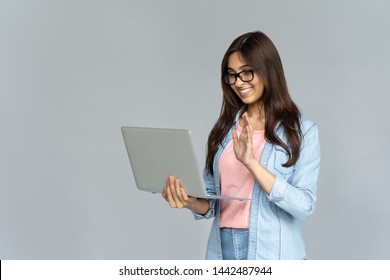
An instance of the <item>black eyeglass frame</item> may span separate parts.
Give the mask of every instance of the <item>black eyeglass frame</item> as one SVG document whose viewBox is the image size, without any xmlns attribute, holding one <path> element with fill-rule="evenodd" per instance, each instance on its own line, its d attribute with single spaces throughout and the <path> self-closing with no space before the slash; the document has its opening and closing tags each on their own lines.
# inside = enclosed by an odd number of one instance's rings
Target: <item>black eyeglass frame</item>
<svg viewBox="0 0 390 280">
<path fill-rule="evenodd" d="M 235 84 L 237 80 L 237 76 L 242 82 L 249 82 L 253 80 L 254 78 L 254 71 L 252 70 L 247 69 L 235 74 L 233 73 L 228 73 L 224 74 L 224 80 L 226 84 L 231 85 Z M 246 80 L 240 75 L 243 73 L 246 72 L 250 72 L 252 77 L 250 79 Z M 234 76 L 235 78 L 233 83 L 231 83 L 229 81 L 229 77 L 233 77 Z"/>
</svg>

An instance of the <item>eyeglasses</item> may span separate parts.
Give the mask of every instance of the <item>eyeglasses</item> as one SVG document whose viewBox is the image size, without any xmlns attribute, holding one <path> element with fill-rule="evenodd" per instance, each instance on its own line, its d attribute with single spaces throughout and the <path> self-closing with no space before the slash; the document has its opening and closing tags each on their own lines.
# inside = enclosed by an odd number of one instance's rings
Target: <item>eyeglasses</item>
<svg viewBox="0 0 390 280">
<path fill-rule="evenodd" d="M 236 74 L 232 73 L 228 73 L 224 74 L 224 80 L 228 85 L 232 85 L 236 83 L 237 77 L 243 82 L 249 82 L 253 80 L 254 76 L 254 71 L 252 70 L 244 70 Z"/>
</svg>

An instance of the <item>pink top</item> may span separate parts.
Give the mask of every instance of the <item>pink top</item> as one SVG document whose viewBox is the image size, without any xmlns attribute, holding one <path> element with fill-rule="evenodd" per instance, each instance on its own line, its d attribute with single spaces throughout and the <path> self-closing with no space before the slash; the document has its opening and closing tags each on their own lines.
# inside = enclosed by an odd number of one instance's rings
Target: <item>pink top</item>
<svg viewBox="0 0 390 280">
<path fill-rule="evenodd" d="M 219 162 L 218 171 L 220 176 L 221 190 L 221 194 L 226 196 L 247 197 L 251 199 L 252 195 L 255 178 L 252 174 L 241 162 L 236 159 L 233 148 L 233 140 L 231 140 L 225 148 L 221 155 Z M 220 208 L 221 212 L 220 221 L 220 227 L 247 229 L 249 228 L 250 207 L 251 201 L 225 200 L 220 200 Z M 265 143 L 264 130 L 253 132 L 253 144 L 254 154 L 257 160 L 260 159 Z M 237 134 L 241 135 L 242 128 L 237 124 Z"/>
</svg>

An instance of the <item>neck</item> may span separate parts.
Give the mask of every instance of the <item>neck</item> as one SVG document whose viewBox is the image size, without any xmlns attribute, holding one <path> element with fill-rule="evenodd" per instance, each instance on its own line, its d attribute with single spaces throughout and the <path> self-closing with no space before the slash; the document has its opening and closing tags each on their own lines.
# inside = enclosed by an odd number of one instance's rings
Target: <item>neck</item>
<svg viewBox="0 0 390 280">
<path fill-rule="evenodd" d="M 254 130 L 263 130 L 265 126 L 265 112 L 262 104 L 258 103 L 254 104 L 252 104 L 248 105 L 247 110 L 247 112 L 253 126 Z"/>
<path fill-rule="evenodd" d="M 258 103 L 254 104 L 252 104 L 248 105 L 247 110 L 248 116 L 252 119 L 263 120 L 265 117 L 265 112 L 262 104 Z"/>
</svg>

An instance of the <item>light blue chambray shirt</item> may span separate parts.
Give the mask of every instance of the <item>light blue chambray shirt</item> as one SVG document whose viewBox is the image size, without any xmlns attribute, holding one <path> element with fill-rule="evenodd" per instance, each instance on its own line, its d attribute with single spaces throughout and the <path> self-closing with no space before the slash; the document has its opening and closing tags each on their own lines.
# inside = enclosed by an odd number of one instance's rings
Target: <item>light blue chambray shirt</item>
<svg viewBox="0 0 390 280">
<path fill-rule="evenodd" d="M 266 260 L 287 259 L 306 259 L 304 240 L 301 233 L 300 222 L 313 213 L 316 200 L 317 181 L 320 164 L 320 147 L 317 125 L 305 117 L 301 115 L 301 126 L 303 137 L 300 156 L 295 165 L 288 167 L 281 166 L 288 160 L 288 155 L 282 147 L 266 142 L 261 158 L 260 163 L 276 176 L 271 193 L 267 195 L 255 180 L 250 212 L 248 259 L 262 259 Z M 214 218 L 207 246 L 206 259 L 222 259 L 222 253 L 220 233 L 220 209 L 218 200 L 209 200 L 210 210 L 204 215 L 194 214 L 195 219 Z M 231 129 L 217 151 L 213 164 L 214 176 L 210 175 L 206 170 L 202 173 L 208 194 L 220 195 L 220 186 L 218 170 L 219 157 L 232 137 Z M 286 136 L 282 125 L 278 125 L 275 131 L 278 137 L 286 143 Z M 236 116 L 236 124 L 241 113 Z"/>
</svg>

